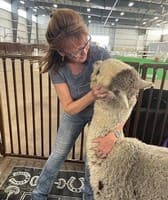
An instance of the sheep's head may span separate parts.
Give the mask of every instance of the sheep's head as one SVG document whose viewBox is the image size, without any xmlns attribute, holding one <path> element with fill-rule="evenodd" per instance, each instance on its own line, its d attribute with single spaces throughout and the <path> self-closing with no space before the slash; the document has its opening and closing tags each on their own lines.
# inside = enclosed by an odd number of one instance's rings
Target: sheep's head
<svg viewBox="0 0 168 200">
<path fill-rule="evenodd" d="M 140 89 L 143 89 L 148 88 L 152 86 L 152 83 L 141 79 L 138 73 L 134 68 L 127 64 L 115 59 L 108 59 L 104 61 L 98 61 L 95 63 L 93 72 L 91 78 L 91 87 L 92 87 L 97 84 L 102 85 L 108 89 L 111 100 L 112 103 L 118 106 L 127 108 L 131 108 L 135 105 L 136 101 L 136 97 Z"/>
</svg>

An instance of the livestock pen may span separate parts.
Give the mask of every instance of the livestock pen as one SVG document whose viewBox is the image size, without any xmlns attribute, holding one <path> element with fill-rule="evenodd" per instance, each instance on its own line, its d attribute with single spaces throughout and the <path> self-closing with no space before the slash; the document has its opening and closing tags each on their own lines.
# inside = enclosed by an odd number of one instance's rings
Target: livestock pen
<svg viewBox="0 0 168 200">
<path fill-rule="evenodd" d="M 40 73 L 39 64 L 40 56 L 25 55 L 13 54 L 1 54 L 0 57 L 0 134 L 0 152 L 2 156 L 0 160 L 0 169 L 1 173 L 0 184 L 7 177 L 13 166 L 28 166 L 41 169 L 50 153 L 54 142 L 57 130 L 59 126 L 59 122 L 62 111 L 59 101 L 47 73 L 44 74 Z M 138 138 L 146 143 L 161 146 L 168 137 L 168 71 L 168 63 L 141 63 L 126 61 L 131 65 L 135 67 L 143 79 L 148 79 L 154 83 L 154 87 L 144 91 L 140 91 L 137 103 L 133 111 L 124 128 L 125 136 Z M 84 171 L 85 139 L 87 126 L 82 132 L 76 142 L 68 156 L 63 168 L 68 170 L 72 169 Z M 148 75 L 150 70 L 150 76 Z"/>
</svg>

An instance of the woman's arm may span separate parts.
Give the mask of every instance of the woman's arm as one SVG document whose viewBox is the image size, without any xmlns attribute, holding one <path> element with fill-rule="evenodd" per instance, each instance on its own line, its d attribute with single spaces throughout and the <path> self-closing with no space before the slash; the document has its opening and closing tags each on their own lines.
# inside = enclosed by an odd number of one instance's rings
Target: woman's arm
<svg viewBox="0 0 168 200">
<path fill-rule="evenodd" d="M 97 148 L 95 148 L 96 153 L 99 158 L 106 158 L 108 155 L 112 150 L 113 146 L 117 140 L 118 139 L 112 131 L 110 134 L 109 132 L 106 136 L 102 137 L 95 138 L 93 141 L 93 143 L 97 143 L 98 144 Z"/>
<path fill-rule="evenodd" d="M 122 132 L 124 124 L 124 123 L 121 122 L 121 123 L 117 125 L 113 131 L 111 131 L 108 133 L 103 137 L 99 137 L 94 139 L 93 142 L 93 143 L 97 143 L 98 145 L 96 149 L 95 147 L 96 154 L 97 154 L 99 158 L 106 158 L 110 152 L 111 152 L 113 147 L 119 136 L 118 133 Z"/>
<path fill-rule="evenodd" d="M 76 114 L 83 110 L 89 105 L 95 101 L 96 99 L 101 98 L 105 98 L 107 95 L 107 90 L 101 86 L 97 86 L 95 87 L 89 92 L 85 95 L 79 99 L 77 100 L 73 100 L 70 93 L 69 89 L 66 83 L 60 83 L 54 85 L 57 95 L 65 112 L 66 112 L 73 115 L 74 114 Z"/>
</svg>

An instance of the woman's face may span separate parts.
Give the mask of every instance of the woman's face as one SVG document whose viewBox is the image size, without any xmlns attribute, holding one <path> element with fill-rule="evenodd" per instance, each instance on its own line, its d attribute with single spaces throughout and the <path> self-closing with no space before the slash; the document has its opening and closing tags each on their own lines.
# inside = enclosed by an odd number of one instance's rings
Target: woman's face
<svg viewBox="0 0 168 200">
<path fill-rule="evenodd" d="M 90 34 L 89 36 L 87 35 L 82 35 L 80 39 L 74 38 L 76 37 L 68 38 L 66 45 L 66 48 L 62 51 L 63 55 L 67 57 L 71 62 L 82 63 L 86 61 L 89 48 L 90 41 L 91 39 Z"/>
</svg>

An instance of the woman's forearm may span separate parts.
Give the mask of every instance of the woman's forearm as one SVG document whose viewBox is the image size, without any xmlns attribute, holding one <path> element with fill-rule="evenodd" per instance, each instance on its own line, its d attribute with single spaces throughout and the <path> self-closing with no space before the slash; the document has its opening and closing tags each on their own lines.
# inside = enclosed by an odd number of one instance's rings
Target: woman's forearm
<svg viewBox="0 0 168 200">
<path fill-rule="evenodd" d="M 73 115 L 78 113 L 85 109 L 85 108 L 91 104 L 97 99 L 101 99 L 106 97 L 108 93 L 106 89 L 104 87 L 100 86 L 96 86 L 92 88 L 90 92 L 87 93 L 87 94 L 80 98 L 76 100 L 73 100 L 72 98 L 68 87 L 67 84 L 63 83 L 59 84 L 55 84 L 55 89 L 58 96 L 60 100 L 62 107 L 63 105 L 63 110 L 69 114 L 71 114 Z"/>
<path fill-rule="evenodd" d="M 77 100 L 71 102 L 64 107 L 64 111 L 68 113 L 73 115 L 78 113 L 85 109 L 88 106 L 95 101 L 96 98 L 95 97 L 92 92 L 91 90 L 90 92 L 89 92 L 84 96 Z"/>
</svg>

